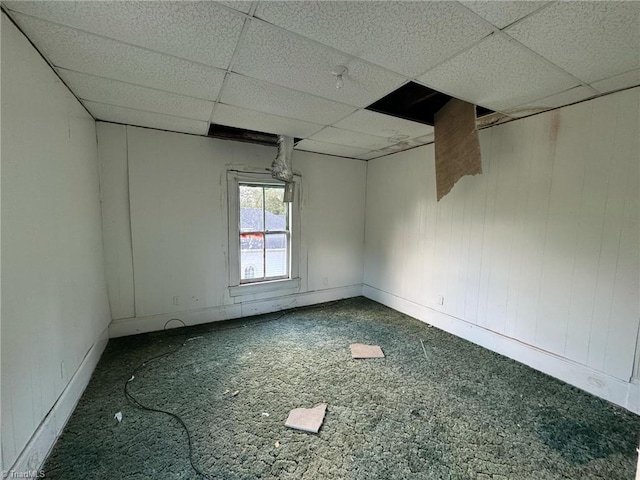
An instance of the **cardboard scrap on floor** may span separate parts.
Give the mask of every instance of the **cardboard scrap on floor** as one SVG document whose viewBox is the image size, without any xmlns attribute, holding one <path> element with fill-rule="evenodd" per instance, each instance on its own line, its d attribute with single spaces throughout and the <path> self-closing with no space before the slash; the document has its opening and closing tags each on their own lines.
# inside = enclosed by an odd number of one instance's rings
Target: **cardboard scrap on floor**
<svg viewBox="0 0 640 480">
<path fill-rule="evenodd" d="M 437 196 L 438 201 L 444 197 L 463 176 L 481 174 L 482 170 L 480 147 L 476 125 L 476 105 L 454 98 L 449 101 L 435 114 L 434 121 L 435 165 Z"/>
<path fill-rule="evenodd" d="M 350 346 L 352 358 L 356 359 L 373 358 L 384 358 L 384 354 L 381 349 L 381 347 L 376 345 L 371 345 L 361 344 L 355 343 L 357 344 L 351 344 Z"/>
<path fill-rule="evenodd" d="M 291 410 L 285 424 L 286 427 L 313 433 L 318 433 L 319 430 L 323 422 L 327 406 L 327 404 L 323 403 L 313 408 L 299 408 Z"/>
</svg>

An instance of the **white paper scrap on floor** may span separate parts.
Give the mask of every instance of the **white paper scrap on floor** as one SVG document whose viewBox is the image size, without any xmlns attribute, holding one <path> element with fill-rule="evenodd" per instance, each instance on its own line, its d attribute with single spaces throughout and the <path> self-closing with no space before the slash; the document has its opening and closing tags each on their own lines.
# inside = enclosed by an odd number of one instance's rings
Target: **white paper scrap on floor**
<svg viewBox="0 0 640 480">
<path fill-rule="evenodd" d="M 291 410 L 284 426 L 291 428 L 313 433 L 318 433 L 319 430 L 323 422 L 327 406 L 327 404 L 323 403 L 315 407 L 311 408 L 298 408 Z"/>
<path fill-rule="evenodd" d="M 382 351 L 380 346 L 374 345 L 359 344 L 351 344 L 350 346 L 352 358 L 356 359 L 371 358 L 384 358 L 384 354 Z"/>
</svg>

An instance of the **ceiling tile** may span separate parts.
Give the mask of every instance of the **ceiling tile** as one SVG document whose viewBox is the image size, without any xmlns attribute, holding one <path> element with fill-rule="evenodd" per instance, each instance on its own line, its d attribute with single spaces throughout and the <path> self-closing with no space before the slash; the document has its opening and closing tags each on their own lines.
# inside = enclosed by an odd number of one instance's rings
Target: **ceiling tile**
<svg viewBox="0 0 640 480">
<path fill-rule="evenodd" d="M 427 134 L 433 131 L 433 127 L 431 126 L 375 112 L 367 110 L 359 110 L 336 123 L 332 126 L 357 132 L 366 133 L 386 138 L 397 136 L 404 136 L 404 139 Z"/>
<path fill-rule="evenodd" d="M 378 158 L 385 155 L 389 155 L 391 153 L 388 151 L 384 151 L 376 150 L 378 151 L 373 151 L 365 153 L 356 157 L 357 159 L 364 160 L 369 160 L 373 159 Z"/>
<path fill-rule="evenodd" d="M 253 2 L 251 1 L 232 0 L 230 1 L 221 1 L 215 2 L 244 13 L 248 13 L 250 9 Z"/>
<path fill-rule="evenodd" d="M 19 14 L 14 14 L 14 18 L 20 27 L 48 60 L 56 66 L 90 74 L 200 98 L 215 100 L 224 80 L 225 70 L 211 67 L 129 45 L 67 27 Z"/>
<path fill-rule="evenodd" d="M 499 112 L 495 112 L 490 114 L 485 115 L 476 119 L 476 125 L 477 129 L 481 129 L 507 122 L 512 119 L 512 117 L 503 113 Z"/>
<path fill-rule="evenodd" d="M 455 2 L 352 2 L 348 1 L 334 2 L 319 1 L 289 2 L 260 2 L 256 12 L 256 16 L 312 39 L 411 77 L 418 75 L 450 56 L 479 40 L 491 32 L 491 27 Z"/>
<path fill-rule="evenodd" d="M 114 39 L 218 67 L 227 68 L 231 59 L 243 26 L 244 16 L 210 2 L 179 2 L 137 1 L 115 2 L 106 1 L 28 2 L 11 1 L 2 3 L 10 9 Z"/>
<path fill-rule="evenodd" d="M 638 50 L 640 43 L 640 2 L 557 2 L 550 6 L 505 30 L 510 35 L 519 41 L 587 83 L 635 69 L 640 68 L 640 56 Z"/>
<path fill-rule="evenodd" d="M 414 144 L 425 144 L 430 143 L 434 141 L 434 131 L 432 131 L 432 132 L 426 135 L 414 138 L 409 141 L 416 143 Z"/>
<path fill-rule="evenodd" d="M 578 86 L 560 93 L 538 100 L 529 102 L 526 108 L 535 108 L 539 107 L 552 108 L 556 108 L 560 107 L 596 96 L 599 94 L 590 88 L 582 86 Z"/>
<path fill-rule="evenodd" d="M 385 155 L 409 149 L 435 142 L 434 141 L 434 133 L 429 134 L 414 138 L 406 139 L 396 143 L 388 145 L 383 148 L 379 148 L 380 155 Z"/>
<path fill-rule="evenodd" d="M 406 79 L 387 70 L 351 57 L 260 21 L 253 19 L 241 45 L 234 63 L 234 71 L 280 85 L 355 106 L 366 106 L 398 87 Z M 344 87 L 337 90 L 335 78 L 330 72 L 335 65 L 347 65 L 348 73 L 344 78 Z"/>
<path fill-rule="evenodd" d="M 116 106 L 109 105 L 88 101 L 83 101 L 84 104 L 94 117 L 99 120 L 166 130 L 201 135 L 206 135 L 208 131 L 208 122 L 188 119 Z"/>
<path fill-rule="evenodd" d="M 509 110 L 509 118 L 521 118 L 529 116 L 534 115 L 550 110 L 552 108 L 546 107 L 520 107 L 514 108 Z"/>
<path fill-rule="evenodd" d="M 640 69 L 636 69 L 622 74 L 592 83 L 591 86 L 602 93 L 606 93 L 621 89 L 640 85 Z"/>
<path fill-rule="evenodd" d="M 433 69 L 419 79 L 425 85 L 453 96 L 491 109 L 503 111 L 523 104 L 532 100 L 554 94 L 575 86 L 576 81 L 516 43 L 508 40 L 501 35 L 493 35 L 470 50 Z"/>
<path fill-rule="evenodd" d="M 269 114 L 223 104 L 218 104 L 215 109 L 213 114 L 212 121 L 214 123 L 252 130 L 256 131 L 303 138 L 307 137 L 312 135 L 323 127 L 322 125 Z"/>
<path fill-rule="evenodd" d="M 405 140 L 381 149 L 381 152 L 384 154 L 395 153 L 406 150 L 418 147 L 429 143 L 433 143 L 434 139 L 434 134 L 433 133 L 416 138 Z"/>
<path fill-rule="evenodd" d="M 209 101 L 201 100 L 112 80 L 74 72 L 58 68 L 58 73 L 76 95 L 82 99 L 117 106 L 128 107 L 140 110 L 199 120 L 208 120 L 213 109 L 214 103 Z"/>
<path fill-rule="evenodd" d="M 365 150 L 347 146 L 333 144 L 309 139 L 301 140 L 296 146 L 295 149 L 300 150 L 326 154 L 354 158 L 367 152 Z"/>
<path fill-rule="evenodd" d="M 369 150 L 378 150 L 396 142 L 394 141 L 390 142 L 387 138 L 374 136 L 369 134 L 359 133 L 332 127 L 328 127 L 313 135 L 310 139 Z"/>
<path fill-rule="evenodd" d="M 223 103 L 234 105 L 281 116 L 319 123 L 325 125 L 330 124 L 348 115 L 355 110 L 355 107 L 322 98 L 252 78 L 232 73 L 226 82 L 221 99 Z"/>
<path fill-rule="evenodd" d="M 463 1 L 461 3 L 494 25 L 499 28 L 503 28 L 539 9 L 550 2 L 540 1 L 494 1 Z"/>
</svg>

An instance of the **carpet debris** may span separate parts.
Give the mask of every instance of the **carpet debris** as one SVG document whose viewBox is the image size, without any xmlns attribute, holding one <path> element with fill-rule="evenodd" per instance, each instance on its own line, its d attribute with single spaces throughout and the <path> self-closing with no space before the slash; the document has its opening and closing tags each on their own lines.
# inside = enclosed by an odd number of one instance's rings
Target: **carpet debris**
<svg viewBox="0 0 640 480">
<path fill-rule="evenodd" d="M 355 343 L 357 344 L 351 344 L 350 347 L 352 358 L 356 359 L 369 358 L 384 358 L 384 354 L 382 351 L 380 346 L 374 345 L 370 345 Z"/>
<path fill-rule="evenodd" d="M 265 412 L 262 412 L 262 416 L 267 417 L 269 417 L 269 413 Z"/>
<path fill-rule="evenodd" d="M 239 393 L 239 391 L 237 390 L 233 392 L 232 395 L 234 397 L 238 395 Z"/>
<path fill-rule="evenodd" d="M 223 392 L 223 395 L 225 395 L 229 393 L 230 391 L 231 390 L 227 389 Z"/>
<path fill-rule="evenodd" d="M 291 410 L 285 424 L 286 427 L 313 433 L 318 433 L 319 430 L 323 422 L 327 406 L 326 402 L 311 408 L 299 408 Z"/>
<path fill-rule="evenodd" d="M 424 354 L 426 359 L 429 360 L 424 344 L 424 343 L 421 338 L 420 340 L 420 344 L 421 343 Z"/>
<path fill-rule="evenodd" d="M 279 448 L 280 446 L 280 442 L 278 441 L 277 440 L 274 444 L 275 448 Z"/>
<path fill-rule="evenodd" d="M 116 419 L 118 423 L 122 423 L 121 422 L 123 418 L 122 412 L 118 412 L 114 415 L 114 419 Z"/>
</svg>

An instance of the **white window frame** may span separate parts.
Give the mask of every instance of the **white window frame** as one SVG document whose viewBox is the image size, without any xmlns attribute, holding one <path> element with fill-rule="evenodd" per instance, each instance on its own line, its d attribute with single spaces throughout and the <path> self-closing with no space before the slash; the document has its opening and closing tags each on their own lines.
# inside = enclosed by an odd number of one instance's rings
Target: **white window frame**
<svg viewBox="0 0 640 480">
<path fill-rule="evenodd" d="M 300 287 L 299 265 L 300 247 L 300 176 L 294 176 L 294 196 L 290 211 L 289 222 L 290 240 L 289 263 L 289 274 L 288 278 L 245 283 L 241 283 L 240 260 L 240 220 L 239 187 L 240 183 L 252 183 L 266 185 L 284 185 L 284 182 L 272 178 L 270 172 L 262 173 L 228 170 L 227 175 L 229 242 L 228 246 L 229 256 L 228 260 L 229 276 L 229 293 L 231 297 L 268 292 L 285 289 L 296 289 Z"/>
</svg>

